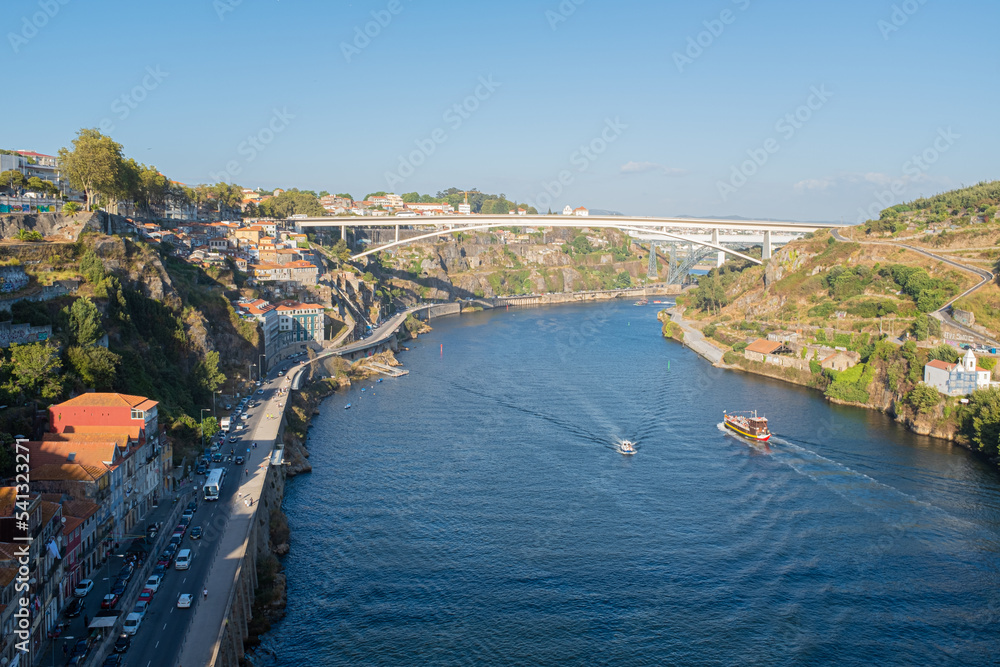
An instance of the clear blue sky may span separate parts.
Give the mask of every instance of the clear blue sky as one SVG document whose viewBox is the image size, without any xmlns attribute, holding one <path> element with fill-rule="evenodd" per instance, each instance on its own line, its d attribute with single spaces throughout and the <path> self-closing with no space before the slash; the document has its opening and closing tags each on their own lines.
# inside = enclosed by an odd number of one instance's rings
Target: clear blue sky
<svg viewBox="0 0 1000 667">
<path fill-rule="evenodd" d="M 226 179 L 250 187 L 294 187 L 362 195 L 375 190 L 434 192 L 450 187 L 474 188 L 560 209 L 566 204 L 643 215 L 735 215 L 803 220 L 857 220 L 860 208 L 880 208 L 879 193 L 892 203 L 1000 176 L 998 32 L 1000 4 L 992 0 L 842 0 L 822 3 L 785 0 L 664 1 L 520 0 L 493 3 L 405 0 L 326 2 L 298 0 L 177 0 L 165 4 L 126 0 L 6 0 L 0 61 L 7 76 L 0 147 L 54 153 L 84 127 L 103 127 L 134 157 L 187 184 Z M 679 66 L 676 57 L 689 49 L 689 39 L 707 45 Z M 797 112 L 804 121 L 778 125 L 779 119 Z M 355 38 L 366 27 L 374 35 L 367 44 Z M 464 117 L 449 110 L 465 103 Z M 928 162 L 909 162 L 926 151 Z"/>
</svg>

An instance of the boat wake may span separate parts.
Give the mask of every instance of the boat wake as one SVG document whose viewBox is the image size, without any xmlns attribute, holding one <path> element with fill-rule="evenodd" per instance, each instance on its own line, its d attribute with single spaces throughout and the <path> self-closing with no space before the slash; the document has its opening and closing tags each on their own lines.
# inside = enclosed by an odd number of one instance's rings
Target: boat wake
<svg viewBox="0 0 1000 667">
<path fill-rule="evenodd" d="M 787 439 L 771 435 L 769 452 L 772 459 L 792 469 L 829 489 L 853 505 L 878 516 L 885 521 L 906 527 L 923 526 L 928 512 L 940 521 L 956 523 L 968 527 L 972 525 L 929 503 Z M 718 428 L 728 435 L 733 435 L 720 423 Z M 751 441 L 741 438 L 737 438 L 742 442 L 754 445 Z"/>
</svg>

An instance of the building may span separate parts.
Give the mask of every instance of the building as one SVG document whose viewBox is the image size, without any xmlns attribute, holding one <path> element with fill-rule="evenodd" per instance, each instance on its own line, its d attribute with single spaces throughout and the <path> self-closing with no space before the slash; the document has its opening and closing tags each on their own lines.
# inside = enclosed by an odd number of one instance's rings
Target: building
<svg viewBox="0 0 1000 667">
<path fill-rule="evenodd" d="M 402 208 L 404 204 L 402 197 L 393 193 L 389 193 L 384 195 L 373 195 L 367 200 L 370 206 L 381 206 L 386 209 L 391 208 Z"/>
<path fill-rule="evenodd" d="M 565 216 L 573 215 L 573 209 L 568 205 L 566 205 L 562 211 L 562 215 L 567 215 Z"/>
<path fill-rule="evenodd" d="M 298 282 L 301 285 L 315 286 L 318 281 L 319 270 L 317 266 L 305 260 L 296 260 L 286 264 L 289 274 L 289 279 L 294 282 Z"/>
<path fill-rule="evenodd" d="M 979 367 L 974 353 L 969 349 L 959 363 L 948 363 L 938 360 L 933 360 L 924 365 L 924 383 L 935 388 L 940 392 L 947 395 L 958 396 L 968 395 L 978 389 L 988 388 L 991 383 L 991 371 Z"/>
<path fill-rule="evenodd" d="M 579 207 L 573 210 L 573 215 L 578 216 L 584 217 L 589 216 L 589 212 L 587 208 L 583 207 Z"/>
<path fill-rule="evenodd" d="M 757 339 L 745 348 L 744 353 L 745 358 L 752 361 L 781 365 L 781 359 L 779 355 L 784 354 L 788 354 L 792 351 L 780 341 L 772 341 L 761 339 Z"/>
<path fill-rule="evenodd" d="M 837 371 L 843 371 L 855 365 L 858 361 L 859 356 L 858 353 L 847 353 L 839 351 L 824 358 L 820 362 L 820 366 L 824 369 L 829 369 Z"/>
<path fill-rule="evenodd" d="M 279 318 L 279 327 L 283 335 L 286 345 L 304 342 L 325 340 L 324 311 L 321 305 L 315 304 L 305 304 L 290 300 L 279 303 L 277 307 Z"/>
<path fill-rule="evenodd" d="M 265 359 L 269 361 L 276 358 L 279 350 L 283 346 L 282 342 L 279 315 L 274 305 L 262 299 L 251 301 L 242 301 L 237 304 L 237 308 L 240 314 L 253 318 L 261 325 L 263 334 Z"/>
</svg>

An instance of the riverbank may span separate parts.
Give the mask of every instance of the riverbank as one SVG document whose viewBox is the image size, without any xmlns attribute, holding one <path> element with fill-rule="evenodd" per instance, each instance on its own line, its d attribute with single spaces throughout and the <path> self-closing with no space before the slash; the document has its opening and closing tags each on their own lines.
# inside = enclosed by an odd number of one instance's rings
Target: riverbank
<svg viewBox="0 0 1000 667">
<path fill-rule="evenodd" d="M 705 338 L 704 334 L 683 318 L 681 309 L 674 308 L 661 311 L 657 318 L 664 323 L 663 335 L 681 343 L 707 360 L 715 367 L 758 375 L 821 391 L 826 390 L 830 380 L 828 376 L 794 368 L 778 366 L 750 360 L 732 351 L 725 351 L 713 345 Z M 926 413 L 920 413 L 907 408 L 903 401 L 892 393 L 888 386 L 878 391 L 877 399 L 864 402 L 847 400 L 825 395 L 827 401 L 834 404 L 858 407 L 878 411 L 891 417 L 899 424 L 917 434 L 949 441 L 971 450 L 976 451 L 959 435 L 957 422 L 947 399 Z M 878 381 L 886 382 L 884 377 L 877 377 Z"/>
</svg>

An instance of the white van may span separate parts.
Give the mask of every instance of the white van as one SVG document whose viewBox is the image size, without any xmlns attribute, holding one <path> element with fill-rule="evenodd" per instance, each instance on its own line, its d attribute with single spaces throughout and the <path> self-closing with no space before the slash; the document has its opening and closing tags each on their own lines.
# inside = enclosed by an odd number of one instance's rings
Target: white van
<svg viewBox="0 0 1000 667">
<path fill-rule="evenodd" d="M 192 553 L 190 549 L 182 549 L 177 554 L 174 565 L 176 570 L 185 570 L 189 568 L 192 556 Z"/>
<path fill-rule="evenodd" d="M 137 612 L 130 612 L 124 621 L 123 632 L 129 635 L 135 635 L 142 621 L 142 615 Z"/>
</svg>

